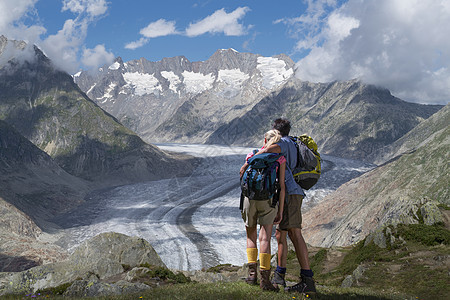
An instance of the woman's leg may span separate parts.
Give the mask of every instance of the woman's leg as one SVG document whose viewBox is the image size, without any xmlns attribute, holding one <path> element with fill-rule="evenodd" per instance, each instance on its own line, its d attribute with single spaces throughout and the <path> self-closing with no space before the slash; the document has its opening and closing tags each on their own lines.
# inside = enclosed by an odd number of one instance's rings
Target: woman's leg
<svg viewBox="0 0 450 300">
<path fill-rule="evenodd" d="M 274 224 L 269 224 L 267 225 L 261 225 L 260 228 L 259 236 L 260 248 L 260 252 L 262 253 L 266 253 L 270 254 L 271 253 L 270 242 L 273 225 Z"/>
<path fill-rule="evenodd" d="M 257 284 L 257 263 L 258 253 L 256 241 L 257 239 L 257 227 L 250 227 L 246 226 L 247 238 L 247 247 L 246 252 L 247 250 L 248 266 L 248 276 L 245 281 L 249 284 Z"/>
<path fill-rule="evenodd" d="M 270 243 L 271 235 L 273 224 L 269 224 L 267 225 L 261 225 L 259 234 L 260 250 L 260 268 L 263 270 L 270 270 L 271 250 Z"/>
<path fill-rule="evenodd" d="M 280 290 L 272 284 L 270 280 L 271 264 L 270 265 L 271 257 L 271 250 L 270 243 L 271 235 L 273 224 L 267 225 L 261 225 L 260 230 L 259 236 L 260 246 L 260 271 L 261 277 L 260 284 L 260 288 L 264 290 L 277 291 Z"/>
<path fill-rule="evenodd" d="M 257 227 L 246 227 L 247 239 L 247 251 L 248 263 L 256 263 L 258 254 L 257 247 Z"/>
</svg>

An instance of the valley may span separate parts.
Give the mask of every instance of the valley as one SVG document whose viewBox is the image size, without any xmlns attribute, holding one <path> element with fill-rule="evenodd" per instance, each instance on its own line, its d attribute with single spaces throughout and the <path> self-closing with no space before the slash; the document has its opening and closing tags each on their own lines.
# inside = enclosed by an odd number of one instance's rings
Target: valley
<svg viewBox="0 0 450 300">
<path fill-rule="evenodd" d="M 114 231 L 129 235 L 142 237 L 151 243 L 166 265 L 170 268 L 184 270 L 198 270 L 226 263 L 241 265 L 246 262 L 245 245 L 245 232 L 239 209 L 240 190 L 238 173 L 246 155 L 253 148 L 211 145 L 157 144 L 162 150 L 179 152 L 201 158 L 201 162 L 191 176 L 173 178 L 123 186 L 105 191 L 98 191 L 88 196 L 89 200 L 77 209 L 52 221 L 65 228 L 60 234 L 63 236 L 56 244 L 70 251 L 77 247 L 80 243 L 102 232 Z M 318 204 L 324 196 L 332 192 L 341 184 L 373 168 L 371 164 L 329 156 L 324 156 L 323 161 L 323 174 L 318 184 L 312 190 L 308 191 L 304 206 L 305 211 Z M 275 254 L 276 245 L 274 235 L 271 243 Z"/>
</svg>

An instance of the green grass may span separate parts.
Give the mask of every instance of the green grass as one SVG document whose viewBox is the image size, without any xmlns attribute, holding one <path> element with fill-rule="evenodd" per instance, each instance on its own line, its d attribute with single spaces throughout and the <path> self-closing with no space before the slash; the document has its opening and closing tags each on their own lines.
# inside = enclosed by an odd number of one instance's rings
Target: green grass
<svg viewBox="0 0 450 300">
<path fill-rule="evenodd" d="M 192 283 L 168 285 L 148 290 L 144 292 L 133 294 L 117 296 L 110 296 L 90 298 L 83 299 L 115 299 L 119 300 L 136 299 L 196 299 L 208 300 L 223 299 L 258 299 L 265 300 L 298 299 L 341 300 L 349 300 L 364 299 L 368 300 L 385 299 L 405 299 L 400 297 L 391 297 L 391 295 L 376 294 L 367 289 L 361 288 L 353 288 L 343 289 L 318 287 L 318 293 L 312 296 L 308 296 L 296 293 L 289 293 L 282 291 L 278 293 L 273 292 L 263 291 L 257 286 L 251 286 L 243 282 L 233 282 L 229 283 L 212 283 L 208 284 Z M 0 299 L 30 299 L 34 298 L 61 299 L 74 299 L 74 298 L 58 296 L 41 293 L 40 295 L 32 294 L 21 296 L 5 296 Z"/>
<path fill-rule="evenodd" d="M 448 245 L 450 244 L 450 232 L 441 225 L 435 225 L 431 226 L 423 224 L 411 224 L 407 225 L 401 224 L 397 226 L 398 235 L 410 241 L 414 241 L 427 246 L 433 246 L 441 244 Z"/>
</svg>

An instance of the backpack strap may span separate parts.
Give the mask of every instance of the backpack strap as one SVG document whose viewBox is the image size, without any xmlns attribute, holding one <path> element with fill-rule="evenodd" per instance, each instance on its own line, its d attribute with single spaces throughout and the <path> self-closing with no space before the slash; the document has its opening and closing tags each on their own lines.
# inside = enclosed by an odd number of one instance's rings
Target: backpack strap
<svg viewBox="0 0 450 300">
<path fill-rule="evenodd" d="M 296 137 L 289 136 L 289 138 L 294 142 L 297 152 L 296 150 L 297 154 L 297 162 L 295 168 L 296 168 L 300 167 L 301 161 L 300 151 L 299 146 L 297 141 L 298 141 Z"/>
</svg>

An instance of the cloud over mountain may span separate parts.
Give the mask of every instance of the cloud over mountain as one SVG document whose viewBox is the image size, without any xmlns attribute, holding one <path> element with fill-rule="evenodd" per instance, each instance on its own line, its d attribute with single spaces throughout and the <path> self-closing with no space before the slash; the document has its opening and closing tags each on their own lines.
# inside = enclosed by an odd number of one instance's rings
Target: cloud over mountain
<svg viewBox="0 0 450 300">
<path fill-rule="evenodd" d="M 310 8 L 305 15 L 298 18 L 282 20 L 298 35 L 299 40 L 296 46 L 296 51 L 304 51 L 308 54 L 297 62 L 297 75 L 300 79 L 315 82 L 325 82 L 358 78 L 366 82 L 386 87 L 397 96 L 414 102 L 447 104 L 450 94 L 450 44 L 445 28 L 450 27 L 450 5 L 448 1 L 393 1 L 389 0 L 371 1 L 360 1 L 350 0 L 337 9 L 328 1 L 310 2 Z"/>
</svg>

